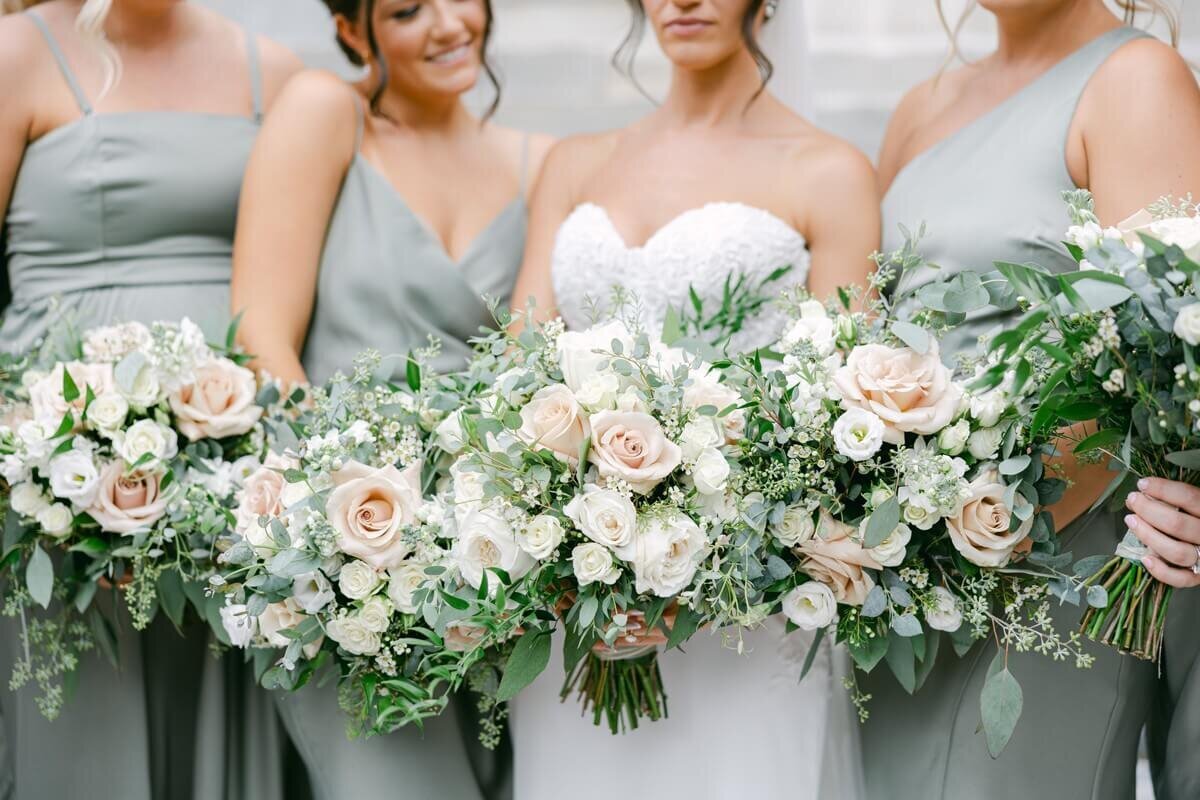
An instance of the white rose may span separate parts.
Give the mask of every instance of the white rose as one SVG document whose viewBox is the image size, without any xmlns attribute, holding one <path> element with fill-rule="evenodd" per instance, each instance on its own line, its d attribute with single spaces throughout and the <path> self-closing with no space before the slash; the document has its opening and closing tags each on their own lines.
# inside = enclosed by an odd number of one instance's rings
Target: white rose
<svg viewBox="0 0 1200 800">
<path fill-rule="evenodd" d="M 933 503 L 923 496 L 912 494 L 900 498 L 902 503 L 902 521 L 922 530 L 929 530 L 940 518 L 936 513 Z M 905 490 L 901 489 L 904 495 Z"/>
<path fill-rule="evenodd" d="M 552 555 L 564 538 L 565 532 L 562 524 L 556 516 L 544 514 L 533 517 L 518 536 L 518 544 L 527 553 L 535 559 L 544 560 Z"/>
<path fill-rule="evenodd" d="M 692 469 L 692 478 L 698 492 L 705 495 L 723 494 L 730 471 L 729 463 L 723 454 L 715 448 L 711 448 L 702 452 Z"/>
<path fill-rule="evenodd" d="M 291 598 L 285 601 L 269 604 L 258 617 L 258 624 L 259 632 L 269 645 L 280 648 L 285 648 L 289 646 L 292 640 L 282 632 L 294 629 L 304 621 L 306 615 L 300 612 Z"/>
<path fill-rule="evenodd" d="M 50 462 L 50 484 L 52 493 L 57 497 L 69 500 L 79 506 L 86 507 L 92 505 L 100 486 L 100 473 L 90 454 L 77 450 L 72 450 L 54 457 Z"/>
<path fill-rule="evenodd" d="M 672 597 L 689 586 L 708 549 L 705 535 L 692 519 L 681 513 L 666 515 L 655 515 L 646 519 L 638 528 L 635 556 L 632 560 L 636 592 L 651 593 L 660 597 Z"/>
<path fill-rule="evenodd" d="M 429 578 L 425 573 L 425 565 L 412 563 L 408 563 L 389 571 L 388 590 L 388 596 L 395 608 L 400 612 L 406 614 L 416 614 L 419 610 L 415 600 L 415 594 Z"/>
<path fill-rule="evenodd" d="M 460 526 L 459 533 L 451 552 L 451 557 L 468 583 L 475 588 L 480 588 L 486 572 L 492 569 L 501 569 L 515 582 L 530 571 L 536 563 L 519 545 L 510 525 L 504 518 L 487 510 L 478 510 L 468 515 Z M 488 581 L 489 592 L 494 592 L 497 585 L 497 578 L 493 574 Z"/>
<path fill-rule="evenodd" d="M 963 617 L 958 600 L 951 592 L 941 586 L 936 586 L 932 588 L 935 596 L 934 605 L 925 607 L 925 619 L 931 629 L 949 632 L 953 632 L 961 628 Z"/>
<path fill-rule="evenodd" d="M 455 519 L 461 523 L 469 513 L 479 508 L 485 496 L 483 477 L 482 473 L 466 469 L 466 462 L 460 460 L 453 464 L 450 471 L 452 483 L 452 500 Z"/>
<path fill-rule="evenodd" d="M 387 631 L 394 608 L 394 605 L 390 599 L 382 596 L 376 596 L 367 600 L 360 609 L 358 617 L 361 624 L 370 631 L 381 634 Z"/>
<path fill-rule="evenodd" d="M 695 462 L 704 451 L 718 447 L 725 443 L 725 434 L 713 417 L 699 417 L 689 422 L 683 429 L 680 435 L 680 446 L 684 460 L 689 463 Z"/>
<path fill-rule="evenodd" d="M 373 593 L 381 582 L 381 575 L 370 565 L 360 560 L 351 560 L 342 567 L 338 577 L 338 587 L 347 598 L 354 600 L 362 599 Z"/>
<path fill-rule="evenodd" d="M 1200 259 L 1200 218 L 1192 217 L 1176 217 L 1153 220 L 1143 224 L 1130 227 L 1129 223 L 1139 216 L 1138 215 L 1120 224 L 1119 228 L 1127 239 L 1137 239 L 1136 234 L 1139 230 L 1169 246 L 1173 245 L 1179 247 L 1190 260 Z M 1142 216 L 1142 220 L 1148 219 Z"/>
<path fill-rule="evenodd" d="M 719 372 L 701 370 L 692 372 L 689 378 L 689 384 L 684 391 L 684 403 L 690 408 L 695 409 L 705 406 L 712 406 L 719 412 L 741 403 L 742 398 L 735 390 L 719 381 Z M 745 412 L 741 409 L 735 409 L 720 419 L 727 443 L 733 443 L 743 438 L 745 423 Z"/>
<path fill-rule="evenodd" d="M 438 425 L 435 431 L 438 446 L 449 454 L 458 454 L 465 446 L 467 438 L 462 426 L 462 411 L 457 411 L 451 414 Z"/>
<path fill-rule="evenodd" d="M 884 440 L 885 428 L 883 421 L 873 412 L 860 408 L 850 408 L 837 419 L 833 427 L 833 437 L 836 448 L 840 454 L 854 461 L 864 461 L 874 456 L 881 448 Z"/>
<path fill-rule="evenodd" d="M 115 389 L 132 407 L 140 409 L 148 409 L 158 404 L 163 396 L 162 386 L 152 364 L 142 354 L 138 353 L 129 357 L 135 359 L 141 364 L 136 373 L 129 377 L 126 369 L 119 372 L 125 380 L 117 380 Z"/>
<path fill-rule="evenodd" d="M 608 585 L 615 583 L 620 575 L 620 570 L 614 562 L 612 554 L 609 549 L 593 542 L 578 545 L 572 550 L 571 560 L 574 574 L 581 587 L 594 583 L 602 583 Z"/>
<path fill-rule="evenodd" d="M 174 430 L 149 419 L 143 419 L 136 422 L 125 431 L 114 436 L 114 444 L 116 451 L 129 465 L 133 465 L 145 456 L 149 456 L 149 463 L 169 461 L 178 454 L 178 436 Z"/>
<path fill-rule="evenodd" d="M 246 648 L 252 641 L 257 631 L 257 619 L 249 615 L 246 604 L 227 604 L 220 609 L 220 616 L 223 627 L 229 638 L 232 645 L 239 648 Z"/>
<path fill-rule="evenodd" d="M 622 559 L 631 561 L 637 529 L 637 512 L 632 502 L 621 494 L 589 484 L 584 487 L 583 494 L 577 495 L 564 507 L 564 512 L 585 536 L 595 542 L 610 548 Z"/>
<path fill-rule="evenodd" d="M 94 430 L 109 434 L 119 429 L 123 423 L 129 411 L 129 404 L 123 396 L 116 392 L 107 392 L 94 399 L 87 409 L 87 424 Z"/>
<path fill-rule="evenodd" d="M 824 583 L 814 580 L 805 583 L 791 590 L 782 600 L 782 610 L 789 620 L 803 630 L 811 631 L 827 627 L 837 619 L 837 602 L 832 590 Z"/>
<path fill-rule="evenodd" d="M 996 457 L 1004 435 L 1003 429 L 995 427 L 978 430 L 971 434 L 968 440 L 967 447 L 973 457 L 980 460 L 989 460 Z"/>
<path fill-rule="evenodd" d="M 26 482 L 12 487 L 9 500 L 9 504 L 13 511 L 27 517 L 35 517 L 42 511 L 52 505 L 43 490 L 36 483 Z"/>
<path fill-rule="evenodd" d="M 788 547 L 796 547 L 813 537 L 815 530 L 815 524 L 811 512 L 792 505 L 785 510 L 781 523 L 772 529 L 772 533 L 777 540 Z"/>
<path fill-rule="evenodd" d="M 583 331 L 570 331 L 562 333 L 557 340 L 559 363 L 566 384 L 574 393 L 582 390 L 588 377 L 603 372 L 611 372 L 610 357 L 608 353 L 612 352 L 612 341 L 620 341 L 624 354 L 632 354 L 634 347 L 633 337 L 625 326 L 618 320 Z"/>
<path fill-rule="evenodd" d="M 327 624 L 326 630 L 331 639 L 335 641 L 345 650 L 353 655 L 368 656 L 376 655 L 382 644 L 380 634 L 371 630 L 355 615 L 347 614 L 332 620 Z"/>
<path fill-rule="evenodd" d="M 1192 303 L 1179 311 L 1174 324 L 1173 330 L 1176 335 L 1190 345 L 1195 346 L 1200 344 L 1200 303 Z"/>
<path fill-rule="evenodd" d="M 1005 392 L 994 389 L 979 395 L 974 395 L 969 398 L 969 407 L 971 415 L 977 420 L 982 427 L 987 428 L 995 426 L 999 421 L 1009 403 Z"/>
<path fill-rule="evenodd" d="M 867 550 L 871 556 L 884 567 L 894 567 L 899 565 L 904 561 L 906 554 L 906 547 L 911 539 L 912 533 L 908 525 L 901 523 L 878 545 Z M 865 519 L 860 527 L 860 536 L 865 537 L 868 520 Z"/>
<path fill-rule="evenodd" d="M 614 372 L 593 372 L 583 377 L 581 386 L 572 393 L 580 405 L 593 410 L 610 409 L 616 408 L 617 398 L 622 388 L 622 383 L 619 376 Z"/>
<path fill-rule="evenodd" d="M 296 602 L 301 610 L 310 615 L 317 613 L 334 599 L 334 594 L 330 582 L 322 573 L 315 571 L 297 576 L 293 581 L 293 592 L 292 597 Z"/>
<path fill-rule="evenodd" d="M 70 533 L 74 517 L 69 507 L 61 503 L 54 503 L 39 511 L 36 515 L 36 519 L 43 532 L 52 537 L 60 537 Z"/>
<path fill-rule="evenodd" d="M 961 453 L 966 446 L 970 433 L 970 424 L 964 419 L 947 428 L 943 429 L 938 437 L 938 445 L 940 450 L 949 455 L 955 456 Z"/>
<path fill-rule="evenodd" d="M 790 350 L 803 341 L 809 341 L 819 355 L 827 356 L 834 352 L 837 337 L 836 322 L 829 318 L 823 305 L 813 299 L 800 304 L 800 318 L 795 321 L 784 334 L 781 343 L 784 350 Z"/>
</svg>

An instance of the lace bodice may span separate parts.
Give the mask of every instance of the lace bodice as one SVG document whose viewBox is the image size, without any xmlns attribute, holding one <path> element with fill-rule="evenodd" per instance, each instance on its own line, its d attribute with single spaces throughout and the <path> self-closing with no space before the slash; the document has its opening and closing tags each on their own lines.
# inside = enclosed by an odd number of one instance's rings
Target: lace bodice
<svg viewBox="0 0 1200 800">
<path fill-rule="evenodd" d="M 704 300 L 706 312 L 719 308 L 726 279 L 731 274 L 745 274 L 752 285 L 757 285 L 778 268 L 790 265 L 793 269 L 777 281 L 779 289 L 806 282 L 810 259 L 804 237 L 781 219 L 767 211 L 739 203 L 712 203 L 684 212 L 656 231 L 642 247 L 630 247 L 622 238 L 605 209 L 589 202 L 578 206 L 559 227 L 552 258 L 552 280 L 558 309 L 569 329 L 586 328 L 605 314 L 613 286 L 620 286 L 633 295 L 647 332 L 658 333 L 669 307 L 683 308 L 689 302 L 689 286 Z M 733 352 L 769 344 L 782 332 L 782 312 L 769 305 L 734 337 L 730 348 Z"/>
</svg>

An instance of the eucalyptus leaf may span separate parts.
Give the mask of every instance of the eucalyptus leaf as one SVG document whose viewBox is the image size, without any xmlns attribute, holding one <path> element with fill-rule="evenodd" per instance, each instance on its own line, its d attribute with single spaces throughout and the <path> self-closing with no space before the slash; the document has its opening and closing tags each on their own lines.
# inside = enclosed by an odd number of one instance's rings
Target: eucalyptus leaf
<svg viewBox="0 0 1200 800">
<path fill-rule="evenodd" d="M 921 354 L 925 354 L 929 352 L 931 341 L 929 334 L 926 330 L 912 323 L 901 321 L 894 321 L 891 327 L 891 332 L 909 347 Z"/>
<path fill-rule="evenodd" d="M 552 643 L 550 631 L 546 630 L 525 632 L 518 640 L 505 666 L 502 680 L 496 696 L 499 701 L 508 701 L 529 685 L 545 670 L 550 658 Z"/>
<path fill-rule="evenodd" d="M 894 494 L 878 506 L 869 518 L 864 536 L 864 546 L 868 548 L 876 547 L 883 542 L 894 532 L 900 521 L 900 503 Z"/>
<path fill-rule="evenodd" d="M 1023 693 L 1019 684 L 1010 671 L 1004 665 L 1004 652 L 998 652 L 980 695 L 981 716 L 989 752 L 992 758 L 998 758 L 1007 746 L 1022 712 L 1023 702 Z"/>
<path fill-rule="evenodd" d="M 51 559 L 39 545 L 35 544 L 26 569 L 26 585 L 32 599 L 44 608 L 48 608 L 53 593 L 54 571 Z"/>
<path fill-rule="evenodd" d="M 1088 605 L 1094 608 L 1106 608 L 1108 604 L 1108 591 L 1101 585 L 1092 585 L 1087 588 L 1086 598 Z"/>
<path fill-rule="evenodd" d="M 922 626 L 914 614 L 902 614 L 892 618 L 890 624 L 893 631 L 903 637 L 911 637 L 920 635 L 922 632 Z"/>
<path fill-rule="evenodd" d="M 863 604 L 861 611 L 862 616 L 868 618 L 874 618 L 880 616 L 887 607 L 887 597 L 881 585 L 875 584 L 868 594 Z"/>
</svg>

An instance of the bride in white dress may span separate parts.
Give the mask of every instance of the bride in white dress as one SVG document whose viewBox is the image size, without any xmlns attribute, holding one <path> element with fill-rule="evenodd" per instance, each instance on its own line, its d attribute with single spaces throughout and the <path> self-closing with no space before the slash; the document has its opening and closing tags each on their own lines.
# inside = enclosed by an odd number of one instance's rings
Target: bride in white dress
<svg viewBox="0 0 1200 800">
<path fill-rule="evenodd" d="M 874 174 L 869 162 L 849 145 L 815 128 L 771 93 L 771 64 L 758 45 L 759 30 L 797 33 L 780 22 L 784 14 L 801 16 L 798 0 L 631 0 L 637 32 L 647 17 L 673 67 L 669 93 L 658 110 L 624 130 L 566 139 L 550 153 L 533 199 L 526 260 L 512 298 L 518 307 L 533 297 L 539 316 L 561 315 L 569 328 L 588 327 L 595 309 L 620 284 L 636 296 L 647 331 L 660 330 L 666 308 L 685 304 L 690 286 L 711 305 L 718 302 L 727 275 L 745 274 L 756 284 L 782 265 L 793 267 L 779 282 L 805 283 L 815 298 L 828 298 L 840 284 L 864 283 L 881 232 Z M 805 680 L 799 678 L 812 637 L 798 631 L 787 635 L 779 618 L 745 634 L 741 656 L 717 633 L 701 632 L 681 651 L 668 652 L 660 658 L 670 716 L 618 737 L 582 718 L 578 700 L 559 701 L 564 672 L 558 651 L 541 677 L 513 702 L 516 800 L 608 800 L 620 796 L 690 800 L 738 798 L 853 800 L 861 795 L 856 728 L 848 693 L 840 684 L 846 661 L 826 645 Z M 779 315 L 769 311 L 745 324 L 734 348 L 768 344 L 780 331 Z M 786 57 L 803 43 L 792 39 L 771 50 Z"/>
</svg>

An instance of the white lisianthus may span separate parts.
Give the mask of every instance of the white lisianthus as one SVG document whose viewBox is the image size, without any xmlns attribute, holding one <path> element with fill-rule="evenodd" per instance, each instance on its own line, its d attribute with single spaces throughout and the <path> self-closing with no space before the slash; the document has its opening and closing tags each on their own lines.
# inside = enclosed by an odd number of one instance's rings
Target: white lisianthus
<svg viewBox="0 0 1200 800">
<path fill-rule="evenodd" d="M 796 547 L 812 538 L 816 530 L 811 511 L 792 505 L 785 510 L 781 523 L 772 529 L 772 533 L 777 540 L 788 547 Z"/>
<path fill-rule="evenodd" d="M 1173 328 L 1174 333 L 1188 344 L 1194 346 L 1200 344 L 1200 303 L 1193 303 L 1180 310 L 1176 318 Z"/>
<path fill-rule="evenodd" d="M 838 418 L 833 427 L 833 437 L 836 448 L 840 454 L 854 461 L 864 461 L 874 456 L 881 449 L 884 439 L 885 427 L 881 418 L 872 412 L 861 408 L 849 408 Z"/>
<path fill-rule="evenodd" d="M 351 560 L 343 566 L 338 576 L 338 587 L 348 599 L 357 600 L 365 598 L 374 592 L 381 582 L 381 575 L 370 565 L 360 560 Z"/>
<path fill-rule="evenodd" d="M 460 525 L 459 533 L 451 552 L 451 556 L 465 580 L 476 589 L 482 584 L 485 574 L 492 569 L 501 569 L 515 582 L 530 571 L 536 563 L 519 545 L 511 526 L 503 517 L 486 510 L 478 510 L 468 515 Z M 489 578 L 488 590 L 494 593 L 498 580 L 494 575 Z"/>
<path fill-rule="evenodd" d="M 672 597 L 690 585 L 701 562 L 707 552 L 707 541 L 703 532 L 692 519 L 680 512 L 663 515 L 653 515 L 640 524 L 637 533 L 635 554 L 632 562 L 635 578 L 635 589 L 640 593 L 652 593 L 659 597 Z"/>
<path fill-rule="evenodd" d="M 220 609 L 220 616 L 223 628 L 228 636 L 232 645 L 239 648 L 245 648 L 249 646 L 257 632 L 257 619 L 248 614 L 248 607 L 244 604 L 227 604 Z"/>
<path fill-rule="evenodd" d="M 54 446 L 52 437 L 55 432 L 55 426 L 45 421 L 28 420 L 21 423 L 16 430 L 17 437 L 24 447 L 26 459 L 31 465 L 40 466 L 49 455 L 53 452 Z"/>
<path fill-rule="evenodd" d="M 368 656 L 376 655 L 382 644 L 380 634 L 367 627 L 356 614 L 345 614 L 330 621 L 326 627 L 327 634 L 345 650 L 353 655 Z"/>
<path fill-rule="evenodd" d="M 30 481 L 13 486 L 10 494 L 9 503 L 12 510 L 17 513 L 27 517 L 35 517 L 43 510 L 49 507 L 51 503 L 40 486 Z"/>
<path fill-rule="evenodd" d="M 358 617 L 360 623 L 370 631 L 381 634 L 385 632 L 390 625 L 391 615 L 395 607 L 390 598 L 377 595 L 364 602 L 359 612 Z"/>
<path fill-rule="evenodd" d="M 925 608 L 925 620 L 932 629 L 949 632 L 953 632 L 961 628 L 963 617 L 958 600 L 951 592 L 941 586 L 935 586 L 932 591 L 935 597 L 934 604 Z"/>
<path fill-rule="evenodd" d="M 84 507 L 92 505 L 100 485 L 100 473 L 90 454 L 79 450 L 71 450 L 52 458 L 49 463 L 51 492 L 56 496 L 71 501 L 78 506 Z"/>
<path fill-rule="evenodd" d="M 884 567 L 894 567 L 899 565 L 904 561 L 906 554 L 906 547 L 911 539 L 912 533 L 908 525 L 900 523 L 880 544 L 868 550 L 872 557 Z M 860 527 L 860 536 L 865 537 L 868 519 L 864 520 Z"/>
<path fill-rule="evenodd" d="M 60 537 L 70 533 L 74 516 L 69 507 L 61 503 L 55 503 L 40 510 L 36 515 L 36 520 L 44 533 L 52 537 Z"/>
<path fill-rule="evenodd" d="M 429 577 L 425 574 L 425 564 L 407 563 L 389 571 L 388 588 L 388 597 L 398 612 L 406 614 L 416 614 L 419 609 L 415 602 L 415 594 Z"/>
<path fill-rule="evenodd" d="M 545 513 L 532 518 L 517 537 L 518 544 L 526 553 L 538 560 L 544 560 L 553 554 L 565 536 L 565 531 L 561 522 L 557 517 Z"/>
<path fill-rule="evenodd" d="M 564 512 L 585 536 L 595 542 L 610 548 L 623 560 L 631 560 L 637 528 L 637 512 L 632 502 L 621 494 L 589 484 L 584 487 L 583 494 L 577 495 L 563 508 Z"/>
<path fill-rule="evenodd" d="M 574 574 L 581 587 L 593 583 L 614 584 L 620 575 L 620 569 L 614 562 L 611 551 L 602 545 L 592 542 L 577 545 L 572 551 L 571 560 Z"/>
<path fill-rule="evenodd" d="M 938 446 L 941 451 L 949 455 L 956 456 L 960 454 L 966 446 L 971 432 L 969 422 L 963 419 L 941 431 L 938 436 Z"/>
<path fill-rule="evenodd" d="M 450 414 L 437 426 L 435 432 L 438 445 L 441 449 L 453 455 L 459 453 L 465 445 L 467 438 L 462 426 L 462 414 L 461 410 Z"/>
<path fill-rule="evenodd" d="M 581 386 L 572 393 L 579 404 L 591 410 L 608 410 L 615 409 L 618 395 L 623 387 L 620 378 L 615 372 L 598 371 L 583 376 Z"/>
<path fill-rule="evenodd" d="M 679 442 L 684 460 L 689 463 L 695 462 L 704 451 L 721 446 L 725 441 L 724 431 L 719 428 L 716 420 L 710 417 L 699 417 L 689 422 L 680 433 Z"/>
<path fill-rule="evenodd" d="M 126 430 L 114 436 L 114 446 L 118 454 L 131 466 L 147 455 L 151 463 L 168 461 L 178 455 L 178 436 L 174 430 L 149 419 L 143 419 L 136 422 Z"/>
<path fill-rule="evenodd" d="M 968 439 L 967 448 L 973 457 L 980 460 L 988 460 L 996 458 L 1004 435 L 1004 429 L 997 427 L 991 427 L 978 430 L 972 433 Z"/>
<path fill-rule="evenodd" d="M 96 397 L 87 409 L 87 424 L 93 429 L 111 437 L 114 432 L 120 429 L 129 411 L 129 403 L 122 395 L 114 391 L 110 391 Z"/>
<path fill-rule="evenodd" d="M 314 571 L 297 576 L 293 581 L 293 590 L 292 597 L 301 610 L 310 615 L 316 614 L 333 600 L 335 596 L 331 585 L 327 578 L 319 571 Z"/>
<path fill-rule="evenodd" d="M 701 453 L 694 465 L 692 471 L 692 478 L 698 492 L 703 495 L 723 494 L 730 472 L 730 467 L 728 461 L 720 451 L 714 448 L 709 448 Z"/>
<path fill-rule="evenodd" d="M 827 627 L 837 619 L 837 602 L 831 589 L 822 582 L 811 580 L 793 589 L 782 600 L 782 610 L 786 617 L 799 628 L 809 631 Z"/>
</svg>

